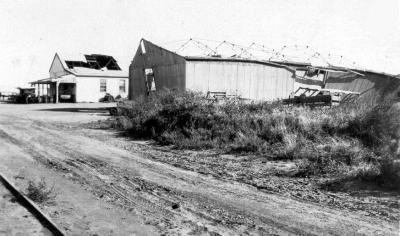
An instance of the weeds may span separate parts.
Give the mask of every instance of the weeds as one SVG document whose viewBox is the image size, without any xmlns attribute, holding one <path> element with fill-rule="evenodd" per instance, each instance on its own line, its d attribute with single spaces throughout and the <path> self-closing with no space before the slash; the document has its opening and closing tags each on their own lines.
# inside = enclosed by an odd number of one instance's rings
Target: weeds
<svg viewBox="0 0 400 236">
<path fill-rule="evenodd" d="M 54 184 L 53 186 L 49 188 L 46 183 L 43 177 L 38 183 L 33 182 L 35 181 L 30 181 L 28 182 L 28 186 L 26 190 L 26 196 L 35 202 L 43 204 L 44 203 L 53 203 L 57 195 L 54 189 Z"/>
<path fill-rule="evenodd" d="M 163 145 L 173 145 L 177 148 L 186 149 L 216 149 L 224 152 L 244 154 L 248 153 L 267 156 L 277 160 L 289 160 L 300 159 L 299 174 L 304 176 L 315 175 L 329 175 L 354 176 L 358 178 L 373 179 L 385 185 L 394 187 L 400 179 L 399 172 L 400 168 L 397 162 L 399 158 L 400 128 L 400 109 L 393 109 L 391 103 L 382 104 L 374 108 L 366 108 L 361 106 L 351 105 L 314 109 L 303 107 L 285 107 L 277 103 L 273 104 L 263 103 L 245 103 L 234 101 L 229 101 L 222 104 L 209 103 L 201 94 L 189 92 L 176 93 L 167 91 L 147 97 L 141 97 L 136 100 L 126 102 L 118 107 L 115 127 L 128 132 L 134 138 L 151 138 Z M 374 171 L 366 171 L 359 166 L 372 166 Z"/>
</svg>

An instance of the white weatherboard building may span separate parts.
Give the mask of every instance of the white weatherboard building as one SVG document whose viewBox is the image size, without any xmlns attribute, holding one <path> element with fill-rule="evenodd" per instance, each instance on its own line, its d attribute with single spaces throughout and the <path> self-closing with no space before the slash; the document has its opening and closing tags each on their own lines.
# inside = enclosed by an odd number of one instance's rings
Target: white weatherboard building
<svg viewBox="0 0 400 236">
<path fill-rule="evenodd" d="M 49 72 L 50 77 L 42 80 L 31 82 L 31 86 L 37 86 L 37 95 L 43 99 L 43 101 L 56 102 L 97 102 L 108 93 L 115 97 L 120 96 L 125 99 L 128 95 L 128 72 L 122 71 L 115 59 L 111 56 L 96 54 L 85 55 L 72 59 L 63 58 L 56 53 L 52 62 Z"/>
</svg>

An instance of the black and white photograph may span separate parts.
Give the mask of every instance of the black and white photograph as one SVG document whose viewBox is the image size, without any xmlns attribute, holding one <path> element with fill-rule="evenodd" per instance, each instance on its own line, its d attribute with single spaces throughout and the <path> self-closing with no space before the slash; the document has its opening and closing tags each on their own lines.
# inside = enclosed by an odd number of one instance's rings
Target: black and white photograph
<svg viewBox="0 0 400 236">
<path fill-rule="evenodd" d="M 400 236 L 400 0 L 54 0 L 0 0 L 0 236 L 140 236 L 149 235 L 172 236 L 222 236 L 333 235 Z"/>
</svg>

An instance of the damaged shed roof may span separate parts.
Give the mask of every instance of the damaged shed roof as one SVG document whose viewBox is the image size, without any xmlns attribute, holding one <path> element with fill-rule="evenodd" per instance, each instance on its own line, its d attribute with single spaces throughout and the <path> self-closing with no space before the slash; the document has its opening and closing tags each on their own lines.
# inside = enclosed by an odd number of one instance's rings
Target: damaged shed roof
<svg viewBox="0 0 400 236">
<path fill-rule="evenodd" d="M 306 70 L 310 68 L 328 71 L 338 71 L 351 72 L 357 74 L 361 74 L 365 72 L 380 74 L 394 77 L 394 75 L 382 72 L 367 69 L 356 66 L 355 62 L 351 63 L 341 56 L 340 58 L 342 61 L 334 57 L 335 55 L 328 54 L 329 58 L 316 51 L 309 46 L 303 47 L 297 45 L 291 46 L 285 46 L 280 49 L 273 49 L 257 43 L 253 43 L 248 46 L 243 46 L 233 43 L 225 41 L 218 41 L 202 39 L 195 39 L 191 38 L 187 40 L 171 42 L 165 47 L 158 46 L 184 58 L 187 60 L 203 60 L 224 61 L 229 60 L 234 61 L 242 61 L 260 63 L 274 65 L 280 65 L 289 69 Z M 141 42 L 150 42 L 142 38 Z"/>
<path fill-rule="evenodd" d="M 62 64 L 64 68 L 64 70 L 75 75 L 80 76 L 86 76 L 115 77 L 128 77 L 128 72 L 122 71 L 116 60 L 112 56 L 99 54 L 85 54 L 71 55 L 64 57 L 57 53 L 56 52 L 55 58 L 58 57 Z"/>
</svg>

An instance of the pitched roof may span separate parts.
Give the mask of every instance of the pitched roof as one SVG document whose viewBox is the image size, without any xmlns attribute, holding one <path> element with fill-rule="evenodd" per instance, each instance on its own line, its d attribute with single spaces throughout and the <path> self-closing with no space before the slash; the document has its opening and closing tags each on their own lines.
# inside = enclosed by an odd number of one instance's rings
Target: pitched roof
<svg viewBox="0 0 400 236">
<path fill-rule="evenodd" d="M 126 77 L 127 79 L 129 73 L 121 70 L 107 70 L 106 68 L 104 69 L 94 69 L 82 67 L 75 67 L 72 69 L 65 69 L 68 71 L 77 76 L 88 77 Z"/>
<path fill-rule="evenodd" d="M 113 57 L 108 55 L 94 54 L 81 54 L 69 55 L 64 57 L 57 53 L 56 54 L 60 59 L 61 62 L 64 68 L 64 70 L 77 76 L 86 77 L 117 77 L 128 78 L 128 72 L 123 71 L 119 66 L 116 61 Z"/>
</svg>

